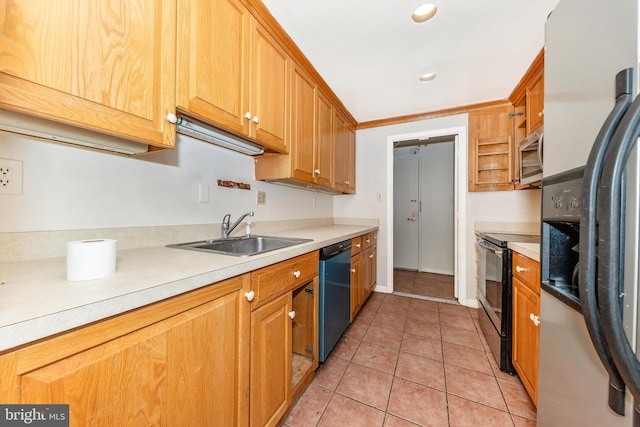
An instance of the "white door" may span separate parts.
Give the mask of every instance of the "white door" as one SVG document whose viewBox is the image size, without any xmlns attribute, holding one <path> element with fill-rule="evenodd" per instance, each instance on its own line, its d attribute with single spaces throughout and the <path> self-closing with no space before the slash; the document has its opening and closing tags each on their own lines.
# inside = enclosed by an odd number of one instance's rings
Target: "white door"
<svg viewBox="0 0 640 427">
<path fill-rule="evenodd" d="M 421 271 L 449 275 L 454 275 L 454 221 L 455 215 L 454 198 L 454 142 L 444 142 L 431 144 L 421 147 L 420 162 L 420 197 L 421 203 L 420 230 L 420 252 L 421 256 L 419 270 Z"/>
<path fill-rule="evenodd" d="M 419 270 L 419 166 L 419 156 L 411 154 L 410 149 L 398 149 L 394 154 L 394 191 L 393 195 L 394 201 L 394 268 Z"/>
</svg>

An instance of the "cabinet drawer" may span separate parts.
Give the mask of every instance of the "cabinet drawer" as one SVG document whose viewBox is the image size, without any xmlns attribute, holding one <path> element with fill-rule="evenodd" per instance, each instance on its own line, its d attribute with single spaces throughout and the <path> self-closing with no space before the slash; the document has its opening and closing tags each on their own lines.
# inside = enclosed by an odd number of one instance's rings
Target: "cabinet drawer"
<svg viewBox="0 0 640 427">
<path fill-rule="evenodd" d="M 363 236 L 363 248 L 367 248 L 377 243 L 377 231 L 374 231 Z"/>
<path fill-rule="evenodd" d="M 351 239 L 352 246 L 351 250 L 351 254 L 352 256 L 357 254 L 361 252 L 363 241 L 363 236 L 358 236 Z"/>
<path fill-rule="evenodd" d="M 513 255 L 512 274 L 526 284 L 530 289 L 539 294 L 540 292 L 540 282 L 539 263 L 519 253 L 514 251 Z"/>
<path fill-rule="evenodd" d="M 254 299 L 252 305 L 252 309 L 256 308 L 263 303 L 279 295 L 288 290 L 292 290 L 317 276 L 318 272 L 318 263 L 319 259 L 318 252 L 314 251 L 255 271 L 251 273 L 251 289 L 254 293 Z"/>
</svg>

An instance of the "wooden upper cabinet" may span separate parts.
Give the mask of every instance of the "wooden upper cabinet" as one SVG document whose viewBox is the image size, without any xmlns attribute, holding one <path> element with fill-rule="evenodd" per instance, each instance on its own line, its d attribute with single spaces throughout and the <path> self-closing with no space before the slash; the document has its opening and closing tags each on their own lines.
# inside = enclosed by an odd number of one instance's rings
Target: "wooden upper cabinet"
<svg viewBox="0 0 640 427">
<path fill-rule="evenodd" d="M 173 147 L 175 143 L 175 128 L 165 118 L 175 111 L 176 2 L 160 0 L 116 0 L 109 2 L 94 0 L 39 1 L 19 0 L 0 0 L 0 32 L 2 36 L 0 47 L 0 107 L 132 140 L 164 147 Z"/>
<path fill-rule="evenodd" d="M 312 78 L 300 67 L 295 64 L 293 68 L 292 89 L 292 121 L 291 168 L 291 177 L 310 183 L 314 183 L 315 177 L 316 151 L 315 130 L 315 97 L 316 85 Z"/>
<path fill-rule="evenodd" d="M 527 130 L 528 135 L 543 125 L 544 120 L 544 79 L 543 70 L 539 70 L 533 82 L 529 88 L 527 88 L 526 97 Z"/>
<path fill-rule="evenodd" d="M 347 123 L 343 116 L 335 109 L 333 118 L 334 138 L 334 182 L 333 187 L 338 190 L 344 191 L 346 189 L 347 173 L 348 142 L 347 139 Z"/>
<path fill-rule="evenodd" d="M 202 120 L 213 122 L 229 130 L 242 134 L 249 134 L 249 120 L 245 118 L 249 101 L 249 72 L 248 37 L 250 22 L 250 14 L 238 0 L 178 0 L 178 32 L 179 36 L 177 62 L 177 108 Z"/>
<path fill-rule="evenodd" d="M 469 134 L 468 138 L 469 148 L 469 169 L 468 178 L 470 191 L 512 190 L 514 186 L 512 181 L 514 170 L 513 151 L 515 146 L 512 142 L 513 122 L 511 118 L 512 105 L 506 102 L 504 106 L 493 107 L 469 112 Z"/>
<path fill-rule="evenodd" d="M 334 188 L 345 193 L 351 194 L 355 193 L 355 131 L 341 113 L 336 110 L 334 116 Z"/>
<path fill-rule="evenodd" d="M 289 95 L 291 64 L 290 58 L 273 37 L 267 32 L 265 28 L 252 18 L 251 23 L 251 63 L 250 94 L 251 130 L 250 135 L 267 148 L 271 148 L 274 151 L 284 153 L 288 151 L 289 116 L 290 93 Z"/>
<path fill-rule="evenodd" d="M 314 171 L 315 178 L 315 182 L 319 185 L 326 187 L 334 187 L 334 132 L 333 121 L 334 117 L 332 104 L 322 92 L 317 89 L 316 104 L 316 159 Z"/>
<path fill-rule="evenodd" d="M 289 115 L 288 111 L 291 59 L 277 41 L 250 13 L 239 0 L 179 0 L 178 33 L 182 35 L 179 42 L 177 70 L 177 106 L 183 113 L 256 141 L 268 150 L 287 153 Z"/>
<path fill-rule="evenodd" d="M 351 194 L 355 194 L 356 190 L 356 138 L 355 129 L 348 124 L 347 123 L 346 136 L 347 147 L 346 168 L 346 177 L 344 193 Z"/>
</svg>

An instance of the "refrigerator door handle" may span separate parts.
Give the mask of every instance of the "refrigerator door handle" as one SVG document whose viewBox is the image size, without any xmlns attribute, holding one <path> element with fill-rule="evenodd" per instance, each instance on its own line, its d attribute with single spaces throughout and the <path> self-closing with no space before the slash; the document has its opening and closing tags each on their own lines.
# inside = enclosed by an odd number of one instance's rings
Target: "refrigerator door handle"
<svg viewBox="0 0 640 427">
<path fill-rule="evenodd" d="M 623 220 L 625 169 L 631 151 L 637 141 L 640 131 L 640 97 L 637 97 L 625 114 L 611 141 L 610 148 L 606 156 L 598 193 L 598 209 L 600 241 L 598 271 L 598 304 L 606 340 L 608 342 L 612 357 L 621 376 L 632 394 L 637 405 L 640 400 L 640 364 L 628 340 L 622 324 L 623 316 L 622 310 L 623 296 L 620 288 L 624 282 L 622 255 L 624 243 Z M 638 407 L 634 412 L 638 413 Z"/>
<path fill-rule="evenodd" d="M 626 69 L 616 74 L 616 103 L 596 137 L 585 168 L 583 181 L 580 228 L 579 277 L 578 283 L 582 310 L 587 328 L 596 351 L 609 376 L 609 395 L 608 402 L 611 409 L 620 415 L 624 415 L 625 403 L 625 384 L 616 367 L 604 336 L 598 306 L 598 301 L 596 285 L 596 241 L 597 237 L 596 228 L 596 209 L 598 184 L 601 176 L 605 155 L 615 131 L 632 101 L 633 69 Z"/>
</svg>

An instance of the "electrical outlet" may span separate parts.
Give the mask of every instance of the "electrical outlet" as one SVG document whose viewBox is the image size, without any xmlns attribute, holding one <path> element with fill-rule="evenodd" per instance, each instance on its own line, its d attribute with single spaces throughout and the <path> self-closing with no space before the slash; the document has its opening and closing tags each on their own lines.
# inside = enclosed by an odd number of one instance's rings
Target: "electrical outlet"
<svg viewBox="0 0 640 427">
<path fill-rule="evenodd" d="M 265 204 L 266 204 L 266 192 L 261 191 L 257 191 L 256 194 L 256 204 L 260 205 Z"/>
<path fill-rule="evenodd" d="M 0 158 L 0 195 L 22 195 L 22 161 L 16 160 L 4 159 Z"/>
</svg>

